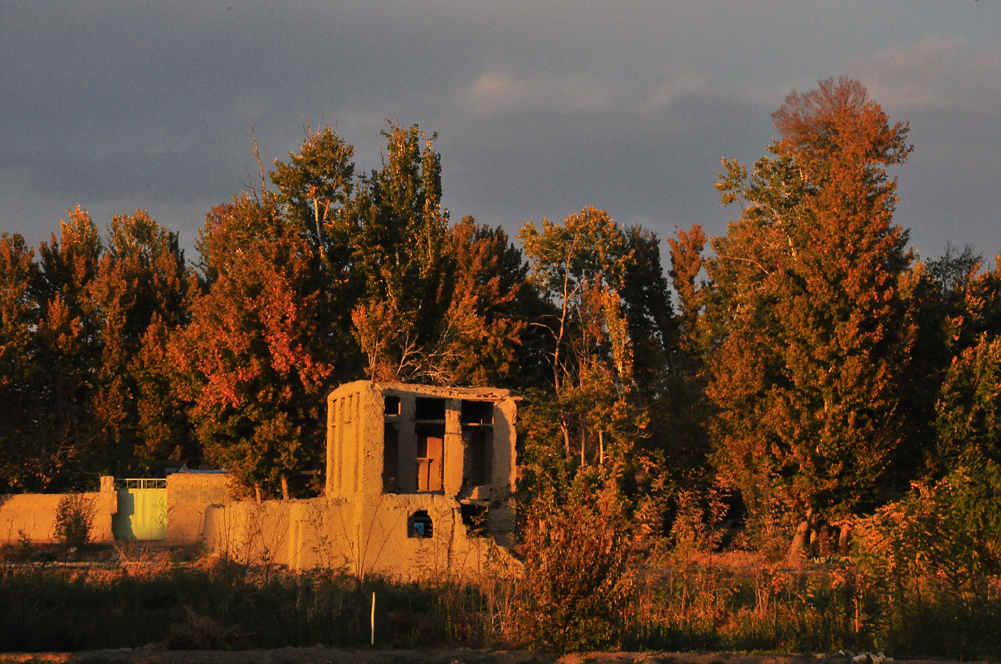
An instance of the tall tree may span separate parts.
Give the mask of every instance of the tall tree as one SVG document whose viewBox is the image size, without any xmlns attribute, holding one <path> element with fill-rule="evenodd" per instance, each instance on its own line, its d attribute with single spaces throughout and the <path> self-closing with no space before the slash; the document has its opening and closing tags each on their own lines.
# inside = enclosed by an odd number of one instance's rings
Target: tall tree
<svg viewBox="0 0 1001 664">
<path fill-rule="evenodd" d="M 101 332 L 92 290 L 103 248 L 98 231 L 87 212 L 77 206 L 60 225 L 59 239 L 53 234 L 50 242 L 40 244 L 41 274 L 37 284 L 36 299 L 40 307 L 34 359 L 39 379 L 33 385 L 34 440 L 21 462 L 23 472 L 17 486 L 27 491 L 53 490 L 88 485 L 93 476 L 107 470 L 107 465 L 94 453 L 100 439 L 100 429 L 93 416 L 92 404 L 96 388 L 95 373 L 100 364 Z"/>
<path fill-rule="evenodd" d="M 844 517 L 879 502 L 886 468 L 903 443 L 905 429 L 900 407 L 912 338 L 897 283 L 909 262 L 906 231 L 893 223 L 897 183 L 887 175 L 887 167 L 904 163 L 912 148 L 906 144 L 907 124 L 890 125 L 887 117 L 856 80 L 822 80 L 818 89 L 804 94 L 791 93 L 773 117 L 780 136 L 747 178 L 747 169 L 733 160 L 717 184 L 725 204 L 741 201 L 743 213 L 724 236 L 711 240 L 715 256 L 703 262 L 709 277 L 703 298 L 702 337 L 707 344 L 708 393 L 720 413 L 714 431 L 718 471 L 741 493 L 752 517 L 759 524 L 773 516 L 798 525 L 791 552 L 796 553 L 816 520 Z"/>
<path fill-rule="evenodd" d="M 406 380 L 433 378 L 428 350 L 438 345 L 444 329 L 443 322 L 450 303 L 454 270 L 445 252 L 448 212 L 441 207 L 441 157 L 432 147 L 437 135 L 427 138 L 417 126 L 394 125 L 382 134 L 387 140 L 387 160 L 383 168 L 363 178 L 347 213 L 354 222 L 353 262 L 354 276 L 362 282 L 364 295 L 352 312 L 356 336 L 368 360 L 368 373 L 373 379 Z"/>
<path fill-rule="evenodd" d="M 713 410 L 705 394 L 704 366 L 699 327 L 702 309 L 700 289 L 696 281 L 702 269 L 702 253 L 708 240 L 700 225 L 695 225 L 688 231 L 678 230 L 675 237 L 667 240 L 670 249 L 671 265 L 670 276 L 677 299 L 677 314 L 674 321 L 674 336 L 662 370 L 659 392 L 663 395 L 660 408 L 653 411 L 653 427 L 664 432 L 660 435 L 670 441 L 669 452 L 670 467 L 679 484 L 691 488 L 705 485 L 711 478 L 708 461 L 709 445 L 708 423 L 712 420 Z"/>
<path fill-rule="evenodd" d="M 101 258 L 92 288 L 95 305 L 102 329 L 101 359 L 97 377 L 95 415 L 101 427 L 104 452 L 115 473 L 156 473 L 169 462 L 195 461 L 194 452 L 185 442 L 192 434 L 178 417 L 148 422 L 150 413 L 176 413 L 180 407 L 170 390 L 165 376 L 160 375 L 167 367 L 149 365 L 150 353 L 162 353 L 164 336 L 158 332 L 148 333 L 151 327 L 170 329 L 186 324 L 190 280 L 177 234 L 161 226 L 144 211 L 138 210 L 132 215 L 114 216 L 108 229 L 108 246 Z M 149 348 L 149 344 L 159 344 L 159 349 Z"/>
<path fill-rule="evenodd" d="M 180 373 L 179 390 L 192 404 L 191 415 L 206 457 L 231 469 L 246 485 L 264 489 L 281 489 L 284 498 L 289 496 L 289 477 L 299 470 L 319 467 L 321 446 L 315 440 L 322 421 L 322 393 L 332 369 L 321 345 L 320 287 L 315 251 L 297 225 L 285 222 L 272 196 L 257 202 L 244 195 L 228 205 L 217 206 L 207 218 L 199 239 L 203 269 L 211 277 L 206 292 L 192 303 L 191 324 L 170 341 L 169 356 Z"/>
<path fill-rule="evenodd" d="M 335 261 L 345 253 L 343 249 L 346 243 L 343 225 L 336 222 L 339 212 L 348 201 L 352 191 L 354 170 L 353 149 L 329 127 L 324 126 L 314 132 L 308 124 L 305 128 L 306 136 L 297 153 L 290 153 L 288 162 L 273 161 L 275 168 L 268 175 L 278 190 L 278 202 L 284 207 L 287 218 L 313 234 L 311 238 L 322 254 L 327 254 L 331 244 L 336 251 L 331 259 Z"/>
<path fill-rule="evenodd" d="M 518 233 L 531 267 L 531 279 L 544 298 L 555 307 L 554 319 L 545 322 L 553 336 L 549 360 L 550 375 L 558 406 L 558 421 L 566 460 L 579 450 L 582 465 L 587 462 L 588 450 L 600 457 L 606 434 L 617 428 L 620 441 L 619 455 L 624 454 L 630 434 L 645 424 L 645 416 L 633 410 L 628 397 L 634 386 L 632 338 L 627 317 L 628 306 L 622 296 L 625 276 L 634 254 L 627 234 L 604 211 L 586 207 L 558 224 L 543 219 L 541 230 L 531 221 Z"/>
<path fill-rule="evenodd" d="M 25 476 L 24 460 L 32 453 L 31 447 L 36 433 L 33 388 L 38 376 L 39 368 L 35 360 L 35 337 L 31 330 L 38 326 L 39 308 L 32 288 L 38 277 L 38 267 L 34 260 L 34 251 L 26 245 L 22 236 L 3 233 L 0 237 L 0 399 L 5 405 L 0 411 L 0 493 L 9 493 L 23 487 L 33 479 Z"/>
<path fill-rule="evenodd" d="M 431 352 L 431 368 L 439 382 L 451 384 L 494 385 L 509 385 L 518 376 L 520 347 L 528 326 L 526 315 L 534 306 L 534 293 L 527 281 L 527 268 L 520 251 L 509 242 L 507 235 L 501 227 L 492 228 L 475 222 L 473 218 L 467 216 L 446 231 L 446 254 L 455 271 L 450 304 L 444 319 L 444 326 L 436 346 Z"/>
</svg>

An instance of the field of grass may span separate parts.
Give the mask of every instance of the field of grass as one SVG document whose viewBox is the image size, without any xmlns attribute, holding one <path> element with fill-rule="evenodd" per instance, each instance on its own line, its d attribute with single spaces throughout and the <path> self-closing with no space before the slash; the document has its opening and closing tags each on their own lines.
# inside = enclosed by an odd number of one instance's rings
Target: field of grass
<svg viewBox="0 0 1001 664">
<path fill-rule="evenodd" d="M 150 642 L 178 649 L 314 646 L 356 647 L 369 645 L 371 596 L 376 593 L 376 643 L 383 647 L 530 647 L 537 644 L 519 616 L 524 590 L 515 580 L 496 579 L 481 585 L 440 578 L 406 582 L 370 577 L 363 580 L 328 570 L 297 574 L 205 558 L 176 564 L 167 554 L 146 554 L 87 564 L 58 562 L 0 563 L 0 651 L 68 651 L 99 648 L 142 647 Z M 630 595 L 605 644 L 607 648 L 637 650 L 705 650 L 828 653 L 843 649 L 884 652 L 895 657 L 938 656 L 960 659 L 997 659 L 1001 654 L 1001 581 L 991 577 L 958 589 L 942 579 L 906 579 L 890 585 L 867 578 L 847 561 L 790 569 L 762 564 L 706 564 L 705 560 L 634 567 L 629 572 Z"/>
</svg>

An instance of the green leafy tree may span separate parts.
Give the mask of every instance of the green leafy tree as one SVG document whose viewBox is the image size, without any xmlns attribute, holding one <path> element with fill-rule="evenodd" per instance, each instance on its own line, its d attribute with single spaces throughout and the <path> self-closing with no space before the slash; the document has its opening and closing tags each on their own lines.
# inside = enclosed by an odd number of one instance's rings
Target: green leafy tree
<svg viewBox="0 0 1001 664">
<path fill-rule="evenodd" d="M 137 210 L 134 215 L 115 216 L 110 223 L 107 249 L 101 257 L 92 290 L 102 332 L 101 354 L 94 407 L 95 415 L 102 428 L 104 455 L 115 474 L 158 473 L 166 464 L 197 460 L 197 453 L 188 442 L 193 436 L 189 426 L 179 415 L 181 406 L 170 389 L 165 364 L 150 364 L 151 357 L 163 355 L 166 336 L 162 331 L 186 325 L 191 281 L 176 234 L 157 224 L 145 211 Z"/>
<path fill-rule="evenodd" d="M 665 366 L 662 391 L 668 396 L 664 401 L 665 407 L 655 413 L 666 422 L 658 426 L 669 430 L 668 436 L 672 443 L 671 455 L 681 480 L 685 484 L 707 478 L 706 462 L 710 446 L 707 425 L 712 419 L 713 410 L 705 395 L 705 379 L 702 346 L 700 338 L 701 291 L 696 281 L 702 268 L 702 253 L 708 240 L 700 225 L 694 225 L 689 231 L 679 230 L 674 238 L 668 238 L 672 266 L 670 274 L 674 291 L 677 295 L 676 336 Z"/>
<path fill-rule="evenodd" d="M 725 235 L 710 241 L 715 255 L 702 263 L 710 279 L 699 298 L 709 395 L 719 413 L 713 425 L 719 475 L 740 491 L 754 523 L 762 524 L 773 518 L 798 527 L 790 552 L 796 555 L 817 520 L 841 518 L 880 503 L 887 468 L 903 443 L 906 430 L 901 408 L 912 335 L 897 285 L 909 262 L 906 232 L 892 222 L 897 188 L 886 167 L 903 163 L 911 149 L 906 143 L 907 125 L 893 124 L 857 81 L 843 79 L 822 81 L 818 89 L 804 94 L 791 93 L 774 117 L 780 137 L 748 176 L 746 168 L 732 160 L 717 185 L 725 204 L 741 202 L 742 214 Z"/>
<path fill-rule="evenodd" d="M 60 238 L 53 235 L 49 243 L 43 242 L 40 247 L 41 273 L 36 285 L 35 299 L 40 308 L 34 357 L 38 380 L 32 383 L 34 436 L 19 460 L 21 469 L 16 485 L 26 492 L 83 487 L 107 466 L 96 453 L 100 442 L 100 428 L 93 415 L 93 400 L 96 389 L 95 372 L 100 365 L 101 329 L 92 290 L 103 248 L 98 231 L 87 212 L 78 207 L 68 213 L 68 221 L 60 221 Z"/>
<path fill-rule="evenodd" d="M 278 202 L 285 208 L 285 216 L 304 229 L 313 229 L 313 241 L 323 254 L 328 254 L 328 247 L 335 249 L 330 259 L 335 261 L 346 253 L 345 225 L 338 222 L 339 213 L 350 198 L 354 176 L 353 147 L 347 144 L 330 127 L 324 126 L 315 132 L 307 125 L 306 136 L 297 153 L 290 153 L 288 163 L 276 160 L 269 176 L 278 190 Z"/>
<path fill-rule="evenodd" d="M 509 242 L 508 237 L 501 227 L 492 228 L 475 222 L 472 217 L 466 217 L 446 231 L 446 257 L 455 270 L 450 303 L 439 340 L 431 355 L 431 367 L 439 383 L 504 386 L 512 384 L 518 378 L 520 346 L 528 328 L 526 313 L 534 309 L 534 293 L 527 281 L 527 268 L 520 251 Z"/>
<path fill-rule="evenodd" d="M 0 493 L 8 493 L 23 487 L 25 482 L 32 481 L 24 473 L 23 461 L 30 452 L 36 430 L 34 385 L 39 378 L 35 355 L 36 338 L 31 330 L 38 326 L 39 308 L 33 289 L 39 273 L 32 249 L 27 246 L 22 236 L 3 233 L 0 237 L 0 397 L 5 405 L 0 411 Z"/>
<path fill-rule="evenodd" d="M 454 270 L 445 252 L 448 214 L 441 206 L 441 160 L 433 145 L 436 135 L 429 139 L 415 126 L 394 125 L 382 135 L 388 140 L 387 160 L 383 168 L 361 179 L 357 192 L 345 213 L 353 225 L 352 262 L 354 277 L 360 282 L 362 294 L 352 312 L 356 339 L 367 357 L 369 377 L 379 380 L 417 380 L 434 378 L 433 349 L 440 344 L 452 291 L 451 281 Z"/>
<path fill-rule="evenodd" d="M 210 279 L 207 289 L 192 305 L 190 325 L 170 341 L 169 356 L 179 372 L 178 390 L 192 405 L 190 414 L 206 457 L 231 469 L 247 486 L 255 486 L 260 499 L 262 490 L 280 488 L 284 497 L 289 498 L 289 479 L 296 471 L 318 467 L 322 445 L 316 441 L 322 418 L 322 396 L 332 369 L 320 346 L 320 287 L 315 250 L 296 225 L 285 222 L 271 197 L 257 202 L 244 195 L 229 205 L 214 207 L 199 238 L 203 269 Z"/>
<path fill-rule="evenodd" d="M 937 413 L 938 455 L 945 463 L 946 468 L 953 468 L 962 463 L 963 457 L 973 453 L 996 464 L 1001 462 L 1001 337 L 989 338 L 982 334 L 978 345 L 966 349 L 954 359 L 940 390 L 940 397 L 936 406 Z"/>
<path fill-rule="evenodd" d="M 356 187 L 353 148 L 326 125 L 315 131 L 307 125 L 305 138 L 298 151 L 290 154 L 286 163 L 276 160 L 269 176 L 277 191 L 275 199 L 284 220 L 296 227 L 306 240 L 317 249 L 321 297 L 318 314 L 327 322 L 320 328 L 318 342 L 323 344 L 334 367 L 334 377 L 338 380 L 351 380 L 359 375 L 364 364 L 357 344 L 352 335 L 343 332 L 352 328 L 351 313 L 364 293 L 364 280 L 357 271 L 356 258 L 364 252 L 357 251 L 358 225 L 351 208 L 352 195 Z"/>
<path fill-rule="evenodd" d="M 656 234 L 639 226 L 625 229 L 626 243 L 629 257 L 622 277 L 621 294 L 625 316 L 633 349 L 633 367 L 634 377 L 642 392 L 651 393 L 658 391 L 656 384 L 665 364 L 670 363 L 678 341 L 678 327 L 661 261 L 660 241 Z"/>
<path fill-rule="evenodd" d="M 624 454 L 628 432 L 644 425 L 644 414 L 633 411 L 628 396 L 633 387 L 633 351 L 625 304 L 621 294 L 625 274 L 632 256 L 627 235 L 604 211 L 586 208 L 557 225 L 544 218 L 541 229 L 532 222 L 527 223 L 518 234 L 531 267 L 531 279 L 543 298 L 551 302 L 557 312 L 552 320 L 545 321 L 553 336 L 549 357 L 549 369 L 555 398 L 559 404 L 558 421 L 566 461 L 578 449 L 582 465 L 588 460 L 588 447 L 600 457 L 605 434 L 617 429 L 620 454 Z"/>
</svg>

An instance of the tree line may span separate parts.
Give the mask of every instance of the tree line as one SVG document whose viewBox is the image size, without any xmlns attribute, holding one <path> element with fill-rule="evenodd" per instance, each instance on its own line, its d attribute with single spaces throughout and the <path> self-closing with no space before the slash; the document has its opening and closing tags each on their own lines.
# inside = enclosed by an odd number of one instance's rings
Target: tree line
<svg viewBox="0 0 1001 664">
<path fill-rule="evenodd" d="M 352 147 L 328 127 L 307 128 L 298 151 L 260 171 L 258 185 L 208 212 L 189 265 L 174 233 L 142 212 L 114 217 L 103 234 L 79 206 L 36 251 L 18 234 L 0 236 L 0 493 L 69 490 L 91 485 L 97 475 L 142 476 L 184 463 L 225 465 L 258 497 L 310 495 L 323 467 L 324 397 L 335 385 L 357 379 L 508 387 L 525 397 L 519 418 L 520 501 L 550 507 L 614 490 L 637 533 L 668 534 L 680 507 L 721 495 L 752 545 L 778 540 L 795 552 L 844 536 L 858 517 L 901 505 L 917 491 L 956 486 L 997 501 L 1001 389 L 1001 272 L 968 246 L 925 262 L 908 248 L 908 231 L 895 223 L 896 181 L 887 170 L 908 160 L 907 123 L 893 123 L 858 82 L 839 78 L 803 94 L 791 93 L 773 117 L 778 137 L 753 166 L 727 160 L 716 184 L 723 202 L 740 210 L 723 235 L 709 238 L 698 224 L 669 238 L 670 270 L 664 272 L 659 238 L 646 228 L 617 224 L 606 212 L 588 206 L 560 221 L 527 222 L 513 242 L 503 230 L 466 217 L 454 224 L 441 204 L 441 155 L 417 126 L 389 125 L 382 168 L 356 173 Z"/>
</svg>

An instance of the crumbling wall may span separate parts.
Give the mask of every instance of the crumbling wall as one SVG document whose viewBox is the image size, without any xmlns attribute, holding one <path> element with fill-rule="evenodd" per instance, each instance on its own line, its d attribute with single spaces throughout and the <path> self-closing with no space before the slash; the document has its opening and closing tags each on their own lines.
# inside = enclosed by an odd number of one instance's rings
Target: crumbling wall
<svg viewBox="0 0 1001 664">
<path fill-rule="evenodd" d="M 448 575 L 471 577 L 487 572 L 488 558 L 499 568 L 513 569 L 518 565 L 506 550 L 496 545 L 491 538 L 475 536 L 462 522 L 460 512 L 455 502 L 439 495 L 427 494 L 401 495 L 381 494 L 376 496 L 334 500 L 318 499 L 293 501 L 237 502 L 226 505 L 211 505 L 206 509 L 204 539 L 211 553 L 246 564 L 267 565 L 301 571 L 317 568 L 340 569 L 359 576 L 377 574 L 404 579 L 414 579 Z M 418 512 L 426 512 L 433 525 L 432 537 L 414 537 L 412 518 Z"/>
<path fill-rule="evenodd" d="M 214 554 L 245 564 L 277 566 L 299 571 L 320 567 L 335 569 L 343 567 L 350 568 L 353 557 L 349 539 L 340 533 L 344 531 L 343 524 L 352 522 L 351 505 L 345 501 L 330 503 L 321 498 L 308 500 L 249 502 L 234 502 L 227 505 L 217 504 L 208 506 L 205 513 L 203 537 L 208 550 Z"/>
<path fill-rule="evenodd" d="M 15 544 L 21 542 L 36 544 L 56 543 L 56 521 L 58 510 L 58 504 L 65 494 L 20 494 L 0 496 L 0 544 Z M 102 477 L 102 491 L 81 494 L 85 500 L 90 501 L 93 509 L 93 518 L 89 541 L 97 543 L 114 542 L 112 531 L 112 518 L 117 510 L 117 496 L 114 490 L 113 481 L 105 482 Z"/>
<path fill-rule="evenodd" d="M 166 480 L 168 513 L 166 543 L 174 545 L 192 544 L 199 541 L 205 529 L 205 511 L 212 505 L 226 505 L 233 502 L 231 480 L 231 475 L 220 473 L 202 473 L 180 472 L 168 475 Z"/>
<path fill-rule="evenodd" d="M 356 540 L 358 544 L 358 558 L 355 570 L 367 574 L 374 573 L 405 579 L 433 578 L 448 575 L 463 577 L 476 576 L 485 570 L 488 553 L 494 548 L 494 555 L 506 560 L 513 560 L 505 550 L 498 548 L 490 537 L 475 536 L 463 523 L 459 506 L 455 501 L 444 496 L 432 494 L 413 494 L 403 495 L 383 494 L 365 498 L 360 508 L 361 514 Z M 414 536 L 414 515 L 425 512 L 433 527 L 431 537 Z"/>
</svg>

